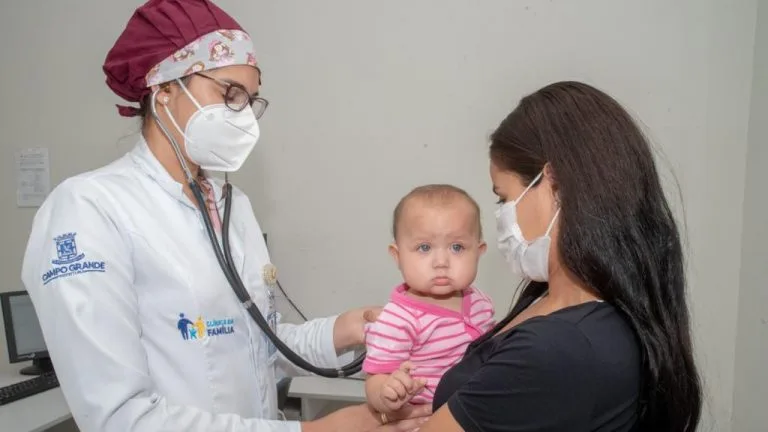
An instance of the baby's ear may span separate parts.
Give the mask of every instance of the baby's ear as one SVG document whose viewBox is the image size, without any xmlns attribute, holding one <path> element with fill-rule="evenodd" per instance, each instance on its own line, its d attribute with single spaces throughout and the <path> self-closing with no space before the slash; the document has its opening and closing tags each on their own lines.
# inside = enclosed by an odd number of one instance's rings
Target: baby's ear
<svg viewBox="0 0 768 432">
<path fill-rule="evenodd" d="M 393 243 L 389 245 L 388 249 L 389 253 L 393 258 L 395 262 L 398 267 L 400 266 L 399 261 L 399 250 L 396 244 Z"/>
<path fill-rule="evenodd" d="M 486 242 L 481 240 L 478 247 L 480 252 L 480 254 L 484 254 L 486 252 L 487 248 L 487 244 Z"/>
</svg>

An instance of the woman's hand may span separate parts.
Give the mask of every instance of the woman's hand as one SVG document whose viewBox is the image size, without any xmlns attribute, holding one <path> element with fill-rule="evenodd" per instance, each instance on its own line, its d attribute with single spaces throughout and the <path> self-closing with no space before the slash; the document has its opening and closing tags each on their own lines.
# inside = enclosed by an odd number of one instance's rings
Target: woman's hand
<svg viewBox="0 0 768 432">
<path fill-rule="evenodd" d="M 364 329 L 366 324 L 376 320 L 381 312 L 382 308 L 377 306 L 369 306 L 348 311 L 341 314 L 337 319 L 334 325 L 334 345 L 338 353 L 353 347 L 361 345 L 365 343 Z"/>
<path fill-rule="evenodd" d="M 368 431 L 369 432 L 408 432 L 417 431 L 422 425 L 428 421 L 432 412 L 429 404 L 419 405 L 415 405 L 407 404 L 395 413 L 380 416 L 383 424 Z"/>
</svg>

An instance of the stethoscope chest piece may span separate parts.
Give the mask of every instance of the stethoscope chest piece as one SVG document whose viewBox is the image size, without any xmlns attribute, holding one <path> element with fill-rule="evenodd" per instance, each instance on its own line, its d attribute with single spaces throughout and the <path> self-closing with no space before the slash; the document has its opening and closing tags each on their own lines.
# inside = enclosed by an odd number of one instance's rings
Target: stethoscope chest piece
<svg viewBox="0 0 768 432">
<path fill-rule="evenodd" d="M 277 269 L 275 265 L 271 263 L 267 263 L 262 270 L 262 278 L 264 283 L 268 286 L 272 287 L 276 284 L 277 278 L 278 272 L 277 274 Z"/>
</svg>

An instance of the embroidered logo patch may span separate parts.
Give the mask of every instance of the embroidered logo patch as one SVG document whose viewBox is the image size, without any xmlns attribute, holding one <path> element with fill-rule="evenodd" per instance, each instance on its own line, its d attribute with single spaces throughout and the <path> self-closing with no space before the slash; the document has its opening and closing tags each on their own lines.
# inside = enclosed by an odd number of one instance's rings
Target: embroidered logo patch
<svg viewBox="0 0 768 432">
<path fill-rule="evenodd" d="M 180 313 L 177 323 L 177 327 L 181 334 L 182 339 L 187 340 L 196 340 L 224 335 L 229 335 L 234 333 L 234 318 L 212 319 L 206 320 L 200 315 L 193 321 L 186 317 L 184 313 Z"/>
<path fill-rule="evenodd" d="M 78 251 L 76 240 L 76 233 L 66 233 L 54 238 L 57 258 L 50 261 L 54 266 L 42 275 L 42 280 L 44 285 L 59 278 L 74 276 L 80 274 L 92 272 L 106 272 L 106 265 L 104 261 L 93 261 L 85 260 L 85 254 Z"/>
</svg>

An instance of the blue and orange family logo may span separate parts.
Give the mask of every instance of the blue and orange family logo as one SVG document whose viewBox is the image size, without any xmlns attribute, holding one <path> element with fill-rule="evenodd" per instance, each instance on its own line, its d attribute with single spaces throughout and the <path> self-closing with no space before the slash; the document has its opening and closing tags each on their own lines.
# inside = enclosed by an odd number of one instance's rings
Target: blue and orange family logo
<svg viewBox="0 0 768 432">
<path fill-rule="evenodd" d="M 180 313 L 177 323 L 177 327 L 181 334 L 183 340 L 192 340 L 203 339 L 206 337 L 214 337 L 222 335 L 234 334 L 234 319 L 230 318 L 205 320 L 200 315 L 193 321 L 186 317 L 184 313 Z"/>
</svg>

